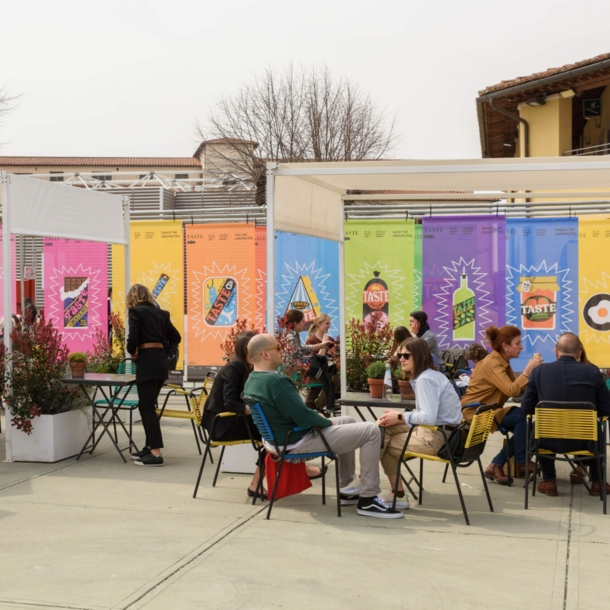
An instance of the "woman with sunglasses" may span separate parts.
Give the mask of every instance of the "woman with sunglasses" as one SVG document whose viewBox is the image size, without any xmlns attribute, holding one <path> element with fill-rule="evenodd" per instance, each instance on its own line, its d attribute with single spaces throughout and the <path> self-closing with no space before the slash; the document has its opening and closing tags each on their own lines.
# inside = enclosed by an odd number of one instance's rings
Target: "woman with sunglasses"
<svg viewBox="0 0 610 610">
<path fill-rule="evenodd" d="M 405 509 L 410 507 L 400 480 L 396 481 L 396 472 L 406 439 L 412 426 L 418 424 L 443 427 L 447 435 L 461 423 L 462 418 L 460 401 L 454 389 L 446 377 L 435 369 L 429 347 L 425 340 L 420 338 L 408 338 L 401 344 L 397 353 L 405 378 L 409 376 L 416 398 L 415 410 L 402 412 L 388 409 L 378 420 L 378 424 L 385 428 L 384 445 L 381 452 L 381 464 L 397 496 L 396 509 Z M 444 438 L 440 430 L 431 430 L 418 425 L 411 435 L 407 449 L 414 452 L 435 456 L 444 443 Z M 384 502 L 391 503 L 394 499 L 391 491 L 383 496 Z"/>
</svg>

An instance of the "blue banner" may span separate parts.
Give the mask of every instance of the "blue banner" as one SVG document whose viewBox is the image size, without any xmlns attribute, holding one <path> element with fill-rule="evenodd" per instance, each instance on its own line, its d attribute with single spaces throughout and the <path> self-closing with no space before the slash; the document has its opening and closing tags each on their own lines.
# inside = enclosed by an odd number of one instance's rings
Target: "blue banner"
<svg viewBox="0 0 610 610">
<path fill-rule="evenodd" d="M 565 332 L 578 333 L 578 218 L 543 219 L 507 219 L 506 276 L 507 285 L 506 294 L 507 305 L 506 314 L 506 324 L 521 328 L 523 349 L 519 358 L 511 361 L 512 368 L 516 371 L 522 371 L 534 353 L 540 353 L 546 362 L 555 360 L 554 348 L 558 336 Z"/>
<path fill-rule="evenodd" d="M 339 246 L 337 242 L 291 233 L 277 232 L 275 244 L 275 283 L 276 301 L 275 310 L 276 316 L 284 316 L 289 309 L 299 309 L 303 311 L 308 327 L 315 317 L 321 313 L 328 314 L 331 318 L 330 335 L 338 336 L 340 327 L 339 314 Z M 301 338 L 306 339 L 307 334 L 303 333 Z"/>
</svg>

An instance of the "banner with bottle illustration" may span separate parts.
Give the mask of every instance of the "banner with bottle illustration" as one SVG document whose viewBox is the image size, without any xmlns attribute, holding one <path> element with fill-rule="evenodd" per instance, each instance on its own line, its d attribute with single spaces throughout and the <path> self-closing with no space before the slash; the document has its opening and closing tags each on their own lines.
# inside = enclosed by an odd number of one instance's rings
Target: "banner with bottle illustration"
<svg viewBox="0 0 610 610">
<path fill-rule="evenodd" d="M 608 264 L 608 256 L 610 252 L 610 220 L 598 220 L 580 219 L 579 224 L 579 297 L 578 301 L 579 321 L 579 335 L 585 349 L 588 359 L 598 367 L 610 367 L 610 270 Z"/>
<path fill-rule="evenodd" d="M 266 248 L 267 242 L 266 235 L 267 229 L 263 226 L 257 226 L 255 229 L 255 253 L 256 275 L 256 307 L 255 324 L 258 329 L 262 331 L 266 328 L 266 296 L 267 284 L 266 279 L 267 271 L 266 267 L 267 255 Z"/>
<path fill-rule="evenodd" d="M 0 223 L 0 318 L 4 318 L 4 296 L 3 279 L 4 275 L 3 258 L 3 245 L 2 226 Z M 16 236 L 11 235 L 10 239 L 11 253 L 10 255 L 11 259 L 12 279 L 16 279 Z M 13 281 L 12 301 L 11 310 L 15 315 L 17 312 L 17 294 L 15 284 Z"/>
<path fill-rule="evenodd" d="M 63 342 L 71 352 L 86 352 L 93 348 L 97 329 L 106 335 L 108 331 L 107 280 L 108 270 L 107 245 L 103 243 L 55 238 L 44 238 L 44 283 L 45 289 L 44 306 L 46 319 L 51 320 L 63 337 Z"/>
<path fill-rule="evenodd" d="M 225 364 L 220 344 L 225 341 L 238 319 L 254 322 L 256 318 L 256 266 L 254 225 L 243 223 L 229 223 L 209 225 L 185 225 L 187 278 L 188 337 L 187 362 L 189 366 L 217 365 Z"/>
<path fill-rule="evenodd" d="M 277 231 L 275 243 L 275 270 L 276 316 L 284 316 L 291 308 L 303 311 L 307 323 L 306 330 L 317 315 L 324 313 L 331 317 L 331 325 L 329 333 L 334 337 L 340 334 L 339 307 L 339 276 L 338 243 L 318 238 Z M 307 335 L 305 330 L 302 335 L 303 342 Z"/>
<path fill-rule="evenodd" d="M 365 321 L 375 312 L 381 312 L 383 321 L 389 321 L 393 326 L 400 325 L 408 326 L 409 315 L 415 308 L 414 284 L 416 287 L 415 260 L 415 226 L 413 220 L 396 221 L 378 220 L 350 220 L 345 222 L 345 280 L 347 321 L 353 318 Z"/>
<path fill-rule="evenodd" d="M 184 336 L 183 230 L 181 221 L 136 221 L 131 223 L 130 232 L 130 266 L 131 284 L 138 283 L 148 287 L 161 308 L 170 312 L 171 321 L 178 331 Z M 124 280 L 124 249 L 122 245 L 112 244 L 112 311 L 123 314 L 125 305 Z M 182 370 L 183 354 L 182 345 L 177 369 Z"/>
<path fill-rule="evenodd" d="M 539 352 L 545 361 L 555 361 L 554 347 L 558 336 L 565 332 L 578 332 L 577 296 L 578 282 L 578 218 L 507 219 L 506 236 L 506 324 L 516 326 L 522 330 L 521 339 L 523 347 L 520 357 L 511 361 L 512 368 L 517 371 L 523 370 L 531 357 Z"/>
<path fill-rule="evenodd" d="M 502 326 L 505 320 L 505 242 L 506 222 L 504 216 L 486 216 L 482 217 L 424 217 L 422 224 L 423 250 L 423 286 L 422 309 L 426 312 L 431 329 L 436 334 L 440 349 L 453 348 L 465 348 L 474 342 L 481 343 L 485 335 L 485 330 L 489 325 Z"/>
</svg>

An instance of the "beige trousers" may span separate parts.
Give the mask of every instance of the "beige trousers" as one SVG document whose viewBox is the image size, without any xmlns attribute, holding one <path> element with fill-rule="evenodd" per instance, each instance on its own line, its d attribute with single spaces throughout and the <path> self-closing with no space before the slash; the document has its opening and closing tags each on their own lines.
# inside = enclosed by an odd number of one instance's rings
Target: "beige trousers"
<svg viewBox="0 0 610 610">
<path fill-rule="evenodd" d="M 385 432 L 384 445 L 380 454 L 380 458 L 383 469 L 386 475 L 395 476 L 398 466 L 398 462 L 410 429 L 406 424 L 400 424 L 385 428 Z M 407 450 L 409 451 L 436 456 L 438 451 L 444 445 L 444 440 L 441 432 L 417 426 L 412 433 Z"/>
</svg>

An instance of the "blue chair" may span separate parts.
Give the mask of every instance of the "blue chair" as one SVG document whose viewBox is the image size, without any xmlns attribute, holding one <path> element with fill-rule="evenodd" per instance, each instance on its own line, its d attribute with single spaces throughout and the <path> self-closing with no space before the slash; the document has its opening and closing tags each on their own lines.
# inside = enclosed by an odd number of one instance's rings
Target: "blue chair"
<svg viewBox="0 0 610 610">
<path fill-rule="evenodd" d="M 340 490 L 338 456 L 332 451 L 320 429 L 316 428 L 320 433 L 320 437 L 326 447 L 326 451 L 310 453 L 287 453 L 286 448 L 290 443 L 290 437 L 293 433 L 310 429 L 297 427 L 289 431 L 280 450 L 270 425 L 260 405 L 254 399 L 243 396 L 244 400 L 250 407 L 252 418 L 262 437 L 268 444 L 275 448 L 275 454 L 269 451 L 268 456 L 279 464 L 276 477 L 270 499 L 269 507 L 266 518 L 269 519 L 273 506 L 277 489 L 283 466 L 286 461 L 294 463 L 318 457 L 322 457 L 322 503 L 326 505 L 324 459 L 327 458 L 335 463 L 336 488 L 337 500 L 337 514 L 341 518 Z M 264 475 L 264 467 L 263 467 L 257 491 L 262 494 Z"/>
</svg>

